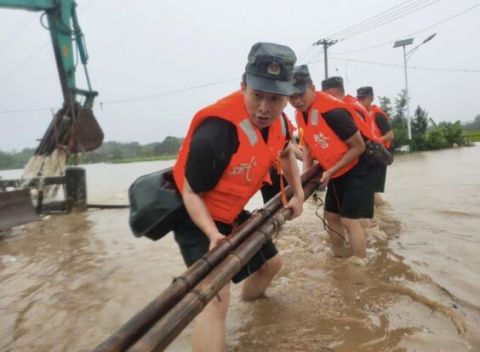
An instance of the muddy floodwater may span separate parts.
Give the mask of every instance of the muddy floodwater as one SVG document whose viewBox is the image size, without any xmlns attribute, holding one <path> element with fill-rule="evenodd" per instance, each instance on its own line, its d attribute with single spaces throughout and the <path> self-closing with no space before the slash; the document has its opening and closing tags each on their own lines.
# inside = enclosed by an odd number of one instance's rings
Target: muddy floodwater
<svg viewBox="0 0 480 352">
<path fill-rule="evenodd" d="M 234 285 L 231 307 L 227 320 L 227 351 L 480 351 L 480 144 L 473 147 L 398 156 L 388 171 L 386 198 L 388 205 L 375 210 L 378 226 L 368 231 L 368 263 L 363 266 L 331 256 L 325 230 L 315 212 L 321 215 L 321 204 L 308 200 L 302 216 L 284 227 L 275 240 L 284 257 L 284 266 L 268 292 L 268 297 L 252 303 L 242 303 L 239 298 L 240 288 Z M 171 234 L 157 242 L 135 238 L 129 230 L 127 209 L 111 210 L 92 210 L 82 214 L 49 216 L 37 222 L 16 228 L 0 236 L 0 351 L 89 351 L 146 305 L 186 269 Z M 104 164 L 86 165 L 90 203 L 127 204 L 127 187 L 136 177 L 172 164 L 172 162 L 151 162 L 116 165 Z M 168 351 L 189 351 L 190 325 L 170 346 Z M 0 171 L 3 178 L 18 177 L 21 171 Z M 253 209 L 262 205 L 258 196 L 248 206 Z"/>
</svg>

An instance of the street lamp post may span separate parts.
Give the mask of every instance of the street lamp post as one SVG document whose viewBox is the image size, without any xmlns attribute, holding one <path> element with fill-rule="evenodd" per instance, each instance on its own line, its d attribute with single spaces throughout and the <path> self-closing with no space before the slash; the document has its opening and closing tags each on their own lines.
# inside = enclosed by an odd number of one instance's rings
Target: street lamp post
<svg viewBox="0 0 480 352">
<path fill-rule="evenodd" d="M 411 125 L 410 112 L 409 101 L 408 86 L 407 65 L 407 56 L 405 47 L 412 44 L 414 40 L 414 38 L 408 38 L 408 39 L 397 41 L 394 44 L 393 48 L 402 47 L 403 49 L 404 64 L 405 86 L 405 90 L 407 106 L 407 125 L 408 137 L 409 143 L 411 140 Z"/>
<path fill-rule="evenodd" d="M 410 59 L 413 54 L 419 47 L 432 39 L 436 36 L 436 32 L 428 37 L 422 42 L 418 45 L 406 53 L 406 46 L 412 44 L 415 38 L 411 38 L 400 40 L 395 42 L 393 48 L 402 47 L 403 49 L 404 64 L 405 86 L 406 101 L 407 105 L 406 108 L 407 116 L 407 121 L 408 139 L 410 143 L 412 136 L 411 127 L 410 104 L 410 99 L 408 89 L 407 61 Z"/>
</svg>

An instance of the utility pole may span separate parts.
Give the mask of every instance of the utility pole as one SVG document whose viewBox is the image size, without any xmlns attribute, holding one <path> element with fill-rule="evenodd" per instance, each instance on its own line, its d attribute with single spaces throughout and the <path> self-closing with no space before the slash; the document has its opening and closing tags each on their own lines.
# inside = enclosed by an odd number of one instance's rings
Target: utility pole
<svg viewBox="0 0 480 352">
<path fill-rule="evenodd" d="M 312 45 L 316 46 L 321 45 L 323 46 L 324 54 L 324 59 L 325 75 L 325 79 L 328 78 L 328 57 L 327 52 L 329 47 L 337 43 L 339 41 L 337 40 L 331 40 L 325 39 L 321 39 L 319 40 Z"/>
</svg>

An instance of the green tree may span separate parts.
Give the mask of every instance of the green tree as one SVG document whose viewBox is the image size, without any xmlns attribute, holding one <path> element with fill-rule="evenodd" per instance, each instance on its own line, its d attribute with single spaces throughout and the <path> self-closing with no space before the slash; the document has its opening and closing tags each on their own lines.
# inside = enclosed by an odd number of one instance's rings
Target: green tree
<svg viewBox="0 0 480 352">
<path fill-rule="evenodd" d="M 113 160 L 119 160 L 123 158 L 124 156 L 122 149 L 120 146 L 116 145 L 113 149 L 110 157 L 112 161 Z"/>
<path fill-rule="evenodd" d="M 412 130 L 412 150 L 422 150 L 426 149 L 426 133 L 429 119 L 427 111 L 423 109 L 419 106 L 417 106 L 414 115 L 411 126 Z"/>
<path fill-rule="evenodd" d="M 439 124 L 439 127 L 443 127 L 444 135 L 448 147 L 455 146 L 453 145 L 462 146 L 467 145 L 463 129 L 459 120 L 458 120 L 453 123 L 449 122 L 443 122 Z"/>
<path fill-rule="evenodd" d="M 390 98 L 389 98 L 385 96 L 379 96 L 378 99 L 380 103 L 380 107 L 388 116 L 392 116 L 393 111 L 392 104 Z"/>
<path fill-rule="evenodd" d="M 459 120 L 453 123 L 449 122 L 441 122 L 436 126 L 428 130 L 426 138 L 426 145 L 427 149 L 436 149 L 449 148 L 453 146 L 464 146 L 469 144 L 465 136 L 463 128 Z"/>
<path fill-rule="evenodd" d="M 156 156 L 165 154 L 164 153 L 163 150 L 163 144 L 159 142 L 155 142 L 157 143 L 153 143 L 152 148 L 152 154 Z"/>
<path fill-rule="evenodd" d="M 162 143 L 163 151 L 163 153 L 169 155 L 176 154 L 178 151 L 181 145 L 181 140 L 178 138 L 170 136 L 167 136 Z"/>
<path fill-rule="evenodd" d="M 401 146 L 407 145 L 409 144 L 408 137 L 407 120 L 405 116 L 405 111 L 407 103 L 406 95 L 406 91 L 402 90 L 395 99 L 394 104 L 394 111 L 393 118 L 391 123 L 394 133 L 395 137 L 393 143 L 393 148 L 395 149 Z"/>
<path fill-rule="evenodd" d="M 467 123 L 464 125 L 464 129 L 471 130 L 480 130 L 480 114 L 478 114 L 474 119 L 472 122 Z"/>
<path fill-rule="evenodd" d="M 427 132 L 426 139 L 426 148 L 431 150 L 440 149 L 448 147 L 448 143 L 445 138 L 444 131 L 444 127 L 440 126 L 439 127 L 435 127 L 431 129 Z"/>
<path fill-rule="evenodd" d="M 13 168 L 14 162 L 14 160 L 11 154 L 5 153 L 0 151 L 0 169 L 6 169 Z"/>
<path fill-rule="evenodd" d="M 7 169 L 19 169 L 24 167 L 32 155 L 33 155 L 34 149 L 26 148 L 19 152 L 4 152 L 0 151 L 0 169 L 6 170 Z"/>
</svg>

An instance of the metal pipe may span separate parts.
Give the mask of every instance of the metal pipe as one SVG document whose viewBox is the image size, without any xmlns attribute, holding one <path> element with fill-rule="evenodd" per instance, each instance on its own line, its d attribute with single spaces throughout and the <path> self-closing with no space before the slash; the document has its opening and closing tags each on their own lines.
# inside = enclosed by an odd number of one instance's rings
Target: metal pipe
<svg viewBox="0 0 480 352">
<path fill-rule="evenodd" d="M 117 331 L 97 346 L 93 351 L 96 352 L 106 352 L 123 351 L 130 346 L 147 331 L 157 321 L 161 318 L 196 285 L 217 265 L 251 233 L 259 226 L 267 220 L 273 213 L 281 207 L 281 198 L 279 193 L 263 207 L 261 211 L 256 212 L 243 224 L 232 232 L 225 241 L 217 246 L 210 252 L 195 263 L 180 276 L 174 279 L 171 285 L 168 287 L 142 310 L 130 319 Z M 302 175 L 302 185 L 306 184 L 312 179 L 318 176 L 321 173 L 319 165 L 315 165 Z M 287 197 L 290 197 L 292 192 L 290 187 L 286 187 Z"/>
<path fill-rule="evenodd" d="M 90 203 L 86 205 L 89 208 L 108 209 L 123 209 L 131 207 L 129 206 L 131 205 L 121 204 L 90 204 Z"/>
<path fill-rule="evenodd" d="M 143 336 L 128 349 L 129 352 L 163 351 L 180 333 L 205 307 L 216 295 L 226 283 L 228 283 L 237 272 L 255 255 L 265 242 L 273 237 L 280 227 L 291 215 L 292 210 L 289 208 L 281 208 L 274 214 L 270 220 L 265 222 L 233 251 L 213 270 L 203 279 L 186 295 L 163 317 Z M 318 179 L 313 179 L 305 185 L 304 191 L 306 200 L 318 187 L 319 183 Z"/>
<path fill-rule="evenodd" d="M 328 77 L 328 53 L 327 55 L 328 45 L 326 41 L 323 43 L 324 55 L 324 61 L 325 79 L 329 78 Z"/>
</svg>

